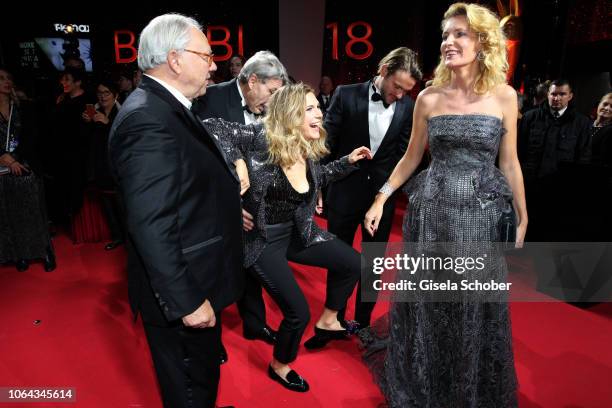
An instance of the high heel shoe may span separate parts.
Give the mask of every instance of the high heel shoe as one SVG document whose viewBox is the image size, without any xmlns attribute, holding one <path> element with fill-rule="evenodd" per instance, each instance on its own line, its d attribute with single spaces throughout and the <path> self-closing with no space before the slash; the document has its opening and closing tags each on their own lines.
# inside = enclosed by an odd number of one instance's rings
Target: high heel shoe
<svg viewBox="0 0 612 408">
<path fill-rule="evenodd" d="M 286 388 L 292 391 L 299 392 L 305 392 L 309 390 L 309 385 L 304 378 L 299 375 L 293 369 L 286 375 L 286 379 L 284 379 L 279 375 L 275 371 L 270 364 L 268 367 L 268 374 L 270 378 L 279 383 Z"/>
<path fill-rule="evenodd" d="M 19 272 L 23 272 L 29 269 L 29 263 L 27 260 L 23 259 L 19 259 L 16 263 L 16 268 Z"/>
<path fill-rule="evenodd" d="M 328 330 L 319 328 L 315 326 L 314 331 L 315 332 L 314 336 L 307 340 L 304 344 L 305 347 L 312 350 L 322 348 L 331 340 L 345 340 L 349 338 L 350 334 L 346 329 L 340 330 Z"/>
</svg>

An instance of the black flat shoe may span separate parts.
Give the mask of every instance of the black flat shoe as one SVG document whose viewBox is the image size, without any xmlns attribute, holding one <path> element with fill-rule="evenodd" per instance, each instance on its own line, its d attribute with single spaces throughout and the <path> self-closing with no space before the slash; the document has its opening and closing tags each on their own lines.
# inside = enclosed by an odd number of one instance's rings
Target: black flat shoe
<svg viewBox="0 0 612 408">
<path fill-rule="evenodd" d="M 308 349 L 319 349 L 324 347 L 329 341 L 334 340 L 347 340 L 350 336 L 349 332 L 345 329 L 341 330 L 331 330 L 321 329 L 315 326 L 314 331 L 315 335 L 306 341 L 303 345 Z"/>
<path fill-rule="evenodd" d="M 105 245 L 104 249 L 108 251 L 112 250 L 119 246 L 123 244 L 123 241 L 121 240 L 115 240 Z"/>
<path fill-rule="evenodd" d="M 22 272 L 27 271 L 25 270 L 29 269 L 29 263 L 28 261 L 24 259 L 21 259 L 16 262 L 16 267 L 17 271 Z"/>
<path fill-rule="evenodd" d="M 306 392 L 309 390 L 309 386 L 307 382 L 292 369 L 287 375 L 287 379 L 286 380 L 276 373 L 270 365 L 268 368 L 268 374 L 270 378 L 279 383 L 289 390 L 297 392 Z"/>
<path fill-rule="evenodd" d="M 227 351 L 224 345 L 222 343 L 221 347 L 220 360 L 220 364 L 225 364 L 228 360 L 228 356 Z"/>
<path fill-rule="evenodd" d="M 245 338 L 249 340 L 257 340 L 255 339 L 261 340 L 271 345 L 275 344 L 277 340 L 277 331 L 272 330 L 269 326 L 265 326 L 259 330 L 255 332 L 245 331 L 243 333 Z"/>
</svg>

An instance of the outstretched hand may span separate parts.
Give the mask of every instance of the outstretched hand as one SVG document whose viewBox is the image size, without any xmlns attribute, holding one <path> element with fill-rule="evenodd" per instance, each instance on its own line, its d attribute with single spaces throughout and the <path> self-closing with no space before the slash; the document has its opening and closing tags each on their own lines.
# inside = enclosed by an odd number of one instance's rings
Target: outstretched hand
<svg viewBox="0 0 612 408">
<path fill-rule="evenodd" d="M 372 157 L 372 154 L 369 148 L 368 148 L 364 146 L 360 146 L 362 147 L 357 148 L 350 153 L 349 156 L 349 161 L 352 165 L 353 164 L 360 160 L 364 159 L 368 159 L 369 161 Z"/>
</svg>

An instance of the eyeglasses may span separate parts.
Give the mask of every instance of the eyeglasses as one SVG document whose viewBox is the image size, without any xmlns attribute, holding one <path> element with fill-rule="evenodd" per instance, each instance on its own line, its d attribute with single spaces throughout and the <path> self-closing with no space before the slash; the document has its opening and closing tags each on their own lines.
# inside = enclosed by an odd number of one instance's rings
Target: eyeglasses
<svg viewBox="0 0 612 408">
<path fill-rule="evenodd" d="M 100 92 L 96 92 L 97 96 L 101 96 L 103 97 L 112 95 L 113 94 L 109 91 L 104 91 Z"/>
<path fill-rule="evenodd" d="M 209 54 L 207 53 L 197 51 L 188 49 L 184 49 L 184 51 L 192 53 L 197 55 L 207 62 L 208 66 L 209 64 L 210 66 L 213 61 L 214 54 L 212 53 Z"/>
</svg>

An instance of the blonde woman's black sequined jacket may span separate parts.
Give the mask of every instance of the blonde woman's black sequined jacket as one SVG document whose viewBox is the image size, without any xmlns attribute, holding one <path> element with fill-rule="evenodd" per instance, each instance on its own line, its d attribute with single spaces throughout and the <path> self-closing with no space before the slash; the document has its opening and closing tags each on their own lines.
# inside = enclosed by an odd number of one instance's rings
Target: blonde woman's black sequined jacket
<svg viewBox="0 0 612 408">
<path fill-rule="evenodd" d="M 244 266 L 249 267 L 257 260 L 266 245 L 265 219 L 266 197 L 266 192 L 274 177 L 275 172 L 279 170 L 279 166 L 269 162 L 268 145 L 263 124 L 259 122 L 251 125 L 245 125 L 225 121 L 221 119 L 205 119 L 203 123 L 208 132 L 218 140 L 230 162 L 243 158 L 248 168 L 250 183 L 250 187 L 243 197 L 243 208 L 253 215 L 255 227 L 250 231 L 244 233 Z M 334 235 L 319 228 L 314 220 L 317 197 L 316 192 L 329 183 L 339 179 L 358 169 L 357 165 L 349 164 L 348 155 L 325 165 L 309 159 L 307 161 L 313 183 L 310 187 L 307 199 L 296 209 L 293 219 L 295 226 L 294 232 L 298 233 L 302 244 L 306 247 L 333 239 Z"/>
</svg>

